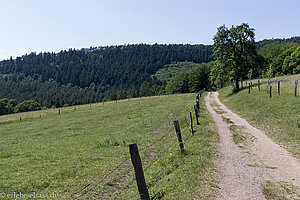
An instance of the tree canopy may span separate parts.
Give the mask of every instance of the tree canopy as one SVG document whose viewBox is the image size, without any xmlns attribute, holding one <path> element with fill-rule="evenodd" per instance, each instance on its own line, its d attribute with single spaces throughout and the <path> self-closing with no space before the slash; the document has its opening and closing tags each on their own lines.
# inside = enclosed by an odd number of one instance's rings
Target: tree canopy
<svg viewBox="0 0 300 200">
<path fill-rule="evenodd" d="M 216 59 L 216 66 L 223 68 L 222 70 L 223 76 L 228 76 L 235 81 L 235 89 L 239 91 L 239 81 L 247 77 L 249 70 L 253 69 L 257 66 L 257 62 L 258 58 L 256 48 L 254 35 L 254 29 L 249 27 L 249 25 L 245 23 L 237 26 L 233 26 L 229 29 L 224 25 L 218 28 L 218 32 L 214 37 L 214 43 L 213 47 L 214 56 Z"/>
</svg>

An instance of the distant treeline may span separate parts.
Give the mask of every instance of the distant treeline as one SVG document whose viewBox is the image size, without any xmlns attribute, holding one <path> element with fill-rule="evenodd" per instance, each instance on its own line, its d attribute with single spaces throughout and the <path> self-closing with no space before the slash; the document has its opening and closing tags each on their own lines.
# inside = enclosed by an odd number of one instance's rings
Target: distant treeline
<svg viewBox="0 0 300 200">
<path fill-rule="evenodd" d="M 33 100 L 39 103 L 41 107 L 58 107 L 134 97 L 185 92 L 194 92 L 204 88 L 215 88 L 222 87 L 229 81 L 229 77 L 222 74 L 222 69 L 215 66 L 212 45 L 182 45 L 178 44 L 166 45 L 158 45 L 138 44 L 134 45 L 127 45 L 100 47 L 77 50 L 73 49 L 56 53 L 33 53 L 12 59 L 0 61 L 0 98 L 15 99 L 19 102 L 27 100 Z M 264 40 L 256 43 L 261 60 L 258 67 L 247 72 L 242 79 L 247 79 L 259 77 L 269 77 L 300 72 L 299 53 L 300 36 L 287 39 L 280 39 Z"/>
<path fill-rule="evenodd" d="M 168 64 L 175 62 L 187 61 L 199 63 L 212 61 L 212 46 L 198 45 L 157 45 L 136 44 L 138 45 L 128 45 L 92 48 L 78 50 L 72 49 L 58 53 L 33 53 L 12 59 L 5 60 L 0 62 L 0 98 L 8 98 L 20 101 L 31 99 L 37 101 L 43 106 L 49 107 L 54 106 L 58 107 L 66 105 L 72 105 L 99 101 L 158 94 L 163 93 L 164 87 L 163 83 L 151 75 L 155 74 L 157 70 Z"/>
</svg>

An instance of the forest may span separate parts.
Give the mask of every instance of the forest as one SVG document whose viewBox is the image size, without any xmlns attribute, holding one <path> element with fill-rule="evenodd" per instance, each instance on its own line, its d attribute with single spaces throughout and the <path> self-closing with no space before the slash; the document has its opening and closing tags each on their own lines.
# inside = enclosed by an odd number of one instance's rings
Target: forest
<svg viewBox="0 0 300 200">
<path fill-rule="evenodd" d="M 230 77 L 221 74 L 213 55 L 213 45 L 172 44 L 168 45 L 156 44 L 152 45 L 144 44 L 136 44 L 134 45 L 126 45 L 84 48 L 79 50 L 73 49 L 65 50 L 58 53 L 50 52 L 33 53 L 24 55 L 15 59 L 11 58 L 0 62 L 0 114 L 6 114 L 25 111 L 54 107 L 59 107 L 97 102 L 135 97 L 187 92 L 195 92 L 204 88 L 211 89 L 221 87 L 229 81 Z M 265 40 L 255 43 L 260 56 L 259 67 L 251 70 L 242 78 L 246 79 L 258 77 L 269 77 L 287 74 L 299 73 L 300 37 L 295 37 L 288 39 L 279 39 Z M 22 104 L 26 108 L 18 109 L 17 104 Z M 189 70 L 184 70 L 185 66 Z"/>
</svg>

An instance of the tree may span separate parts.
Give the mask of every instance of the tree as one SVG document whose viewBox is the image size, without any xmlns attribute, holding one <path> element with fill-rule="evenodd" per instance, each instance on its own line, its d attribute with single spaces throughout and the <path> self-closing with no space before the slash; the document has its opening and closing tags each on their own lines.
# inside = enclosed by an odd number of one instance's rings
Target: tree
<svg viewBox="0 0 300 200">
<path fill-rule="evenodd" d="M 300 73 L 300 45 L 290 56 L 286 56 L 283 63 L 282 67 L 282 71 L 286 74 L 295 74 Z"/>
<path fill-rule="evenodd" d="M 192 92 L 198 92 L 204 88 L 209 89 L 207 88 L 210 84 L 210 71 L 212 63 L 209 64 L 203 63 L 201 65 L 189 73 L 189 91 Z"/>
<path fill-rule="evenodd" d="M 184 72 L 177 76 L 172 78 L 168 84 L 166 86 L 165 90 L 167 94 L 180 93 L 186 93 L 190 92 L 189 89 L 189 84 L 188 86 L 189 80 L 189 73 Z"/>
<path fill-rule="evenodd" d="M 238 26 L 233 26 L 229 29 L 224 25 L 218 28 L 218 32 L 214 37 L 214 56 L 216 60 L 218 66 L 223 66 L 225 72 L 229 75 L 231 79 L 235 81 L 235 90 L 239 90 L 239 81 L 247 77 L 249 70 L 254 68 L 257 63 L 257 55 L 255 41 L 254 36 L 255 36 L 253 28 L 250 28 L 248 24 L 244 23 Z"/>
<path fill-rule="evenodd" d="M 41 105 L 37 102 L 33 100 L 27 100 L 23 101 L 24 102 L 18 104 L 15 108 L 15 112 L 22 112 L 33 111 L 40 110 L 41 109 Z"/>
</svg>

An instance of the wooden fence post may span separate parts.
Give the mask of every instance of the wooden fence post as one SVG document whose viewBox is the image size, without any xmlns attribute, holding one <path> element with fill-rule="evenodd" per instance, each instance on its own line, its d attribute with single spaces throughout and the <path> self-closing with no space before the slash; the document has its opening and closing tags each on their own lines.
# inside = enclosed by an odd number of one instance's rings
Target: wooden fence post
<svg viewBox="0 0 300 200">
<path fill-rule="evenodd" d="M 60 109 L 58 109 L 58 114 L 60 114 Z"/>
<path fill-rule="evenodd" d="M 246 90 L 247 88 L 247 79 L 246 81 Z"/>
<path fill-rule="evenodd" d="M 297 94 L 297 88 L 298 80 L 295 80 L 295 94 L 294 94 L 296 98 Z"/>
<path fill-rule="evenodd" d="M 268 79 L 267 88 L 267 95 L 269 92 L 269 81 Z"/>
<path fill-rule="evenodd" d="M 258 91 L 260 91 L 260 80 L 258 80 Z"/>
<path fill-rule="evenodd" d="M 139 154 L 137 144 L 134 143 L 129 145 L 130 154 L 132 163 L 134 167 L 134 170 L 137 184 L 141 200 L 150 200 L 149 194 L 146 185 L 141 159 Z"/>
<path fill-rule="evenodd" d="M 251 81 L 251 91 L 253 86 L 252 82 Z"/>
<path fill-rule="evenodd" d="M 175 120 L 173 121 L 176 132 L 180 147 L 181 152 L 184 152 L 184 147 L 181 134 L 180 128 L 178 120 Z"/>
<path fill-rule="evenodd" d="M 19 118 L 20 121 L 22 121 L 21 115 Z"/>
<path fill-rule="evenodd" d="M 193 125 L 192 114 L 190 111 L 190 117 L 191 131 L 192 135 L 194 135 Z"/>
<path fill-rule="evenodd" d="M 194 104 L 194 108 L 196 119 L 197 125 L 200 125 L 198 118 L 199 116 L 198 115 L 198 111 L 195 105 Z"/>
<path fill-rule="evenodd" d="M 270 86 L 270 92 L 269 90 L 270 98 L 272 98 L 272 86 Z"/>
<path fill-rule="evenodd" d="M 280 81 L 278 81 L 278 94 L 280 97 Z"/>
</svg>

